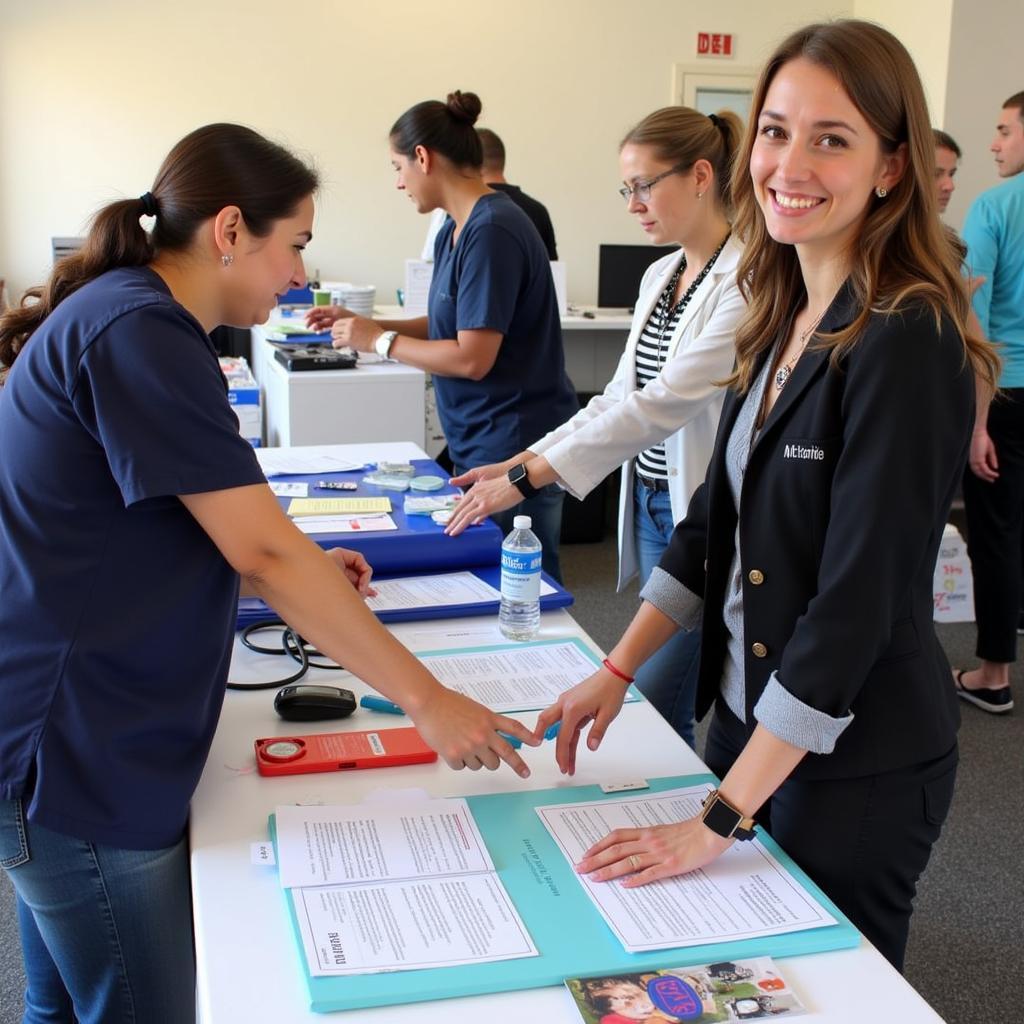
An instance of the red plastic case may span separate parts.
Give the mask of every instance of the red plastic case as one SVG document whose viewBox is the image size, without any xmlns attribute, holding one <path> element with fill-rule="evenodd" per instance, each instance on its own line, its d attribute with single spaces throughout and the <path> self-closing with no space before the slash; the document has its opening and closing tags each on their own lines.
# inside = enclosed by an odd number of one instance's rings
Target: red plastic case
<svg viewBox="0 0 1024 1024">
<path fill-rule="evenodd" d="M 254 745 L 259 774 L 271 776 L 384 767 L 437 761 L 437 753 L 428 746 L 414 727 L 292 736 L 284 736 L 256 739 Z"/>
</svg>

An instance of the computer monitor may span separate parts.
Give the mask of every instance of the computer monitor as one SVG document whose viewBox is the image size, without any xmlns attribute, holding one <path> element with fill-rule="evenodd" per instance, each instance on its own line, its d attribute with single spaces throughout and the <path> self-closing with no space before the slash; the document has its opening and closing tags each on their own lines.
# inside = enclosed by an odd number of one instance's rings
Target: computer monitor
<svg viewBox="0 0 1024 1024">
<path fill-rule="evenodd" d="M 634 308 L 643 274 L 651 264 L 666 254 L 677 250 L 679 246 L 600 244 L 599 252 L 598 306 L 602 308 Z"/>
</svg>

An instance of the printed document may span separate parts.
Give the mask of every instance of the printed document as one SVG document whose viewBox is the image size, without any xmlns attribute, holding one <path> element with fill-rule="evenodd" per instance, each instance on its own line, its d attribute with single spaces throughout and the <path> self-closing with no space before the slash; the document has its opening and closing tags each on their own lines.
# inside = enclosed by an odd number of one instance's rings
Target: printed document
<svg viewBox="0 0 1024 1024">
<path fill-rule="evenodd" d="M 445 685 L 500 713 L 543 709 L 550 705 L 564 692 L 594 673 L 600 663 L 582 642 L 570 639 L 564 641 L 519 643 L 472 650 L 428 653 L 418 653 L 417 657 Z M 633 694 L 627 694 L 627 700 L 639 699 Z"/>
<path fill-rule="evenodd" d="M 315 976 L 355 974 L 490 962 L 539 955 L 503 886 L 464 799 L 441 799 L 342 806 L 288 806 L 276 808 L 277 852 L 281 885 L 291 889 L 298 927 L 310 974 Z"/>
<path fill-rule="evenodd" d="M 340 533 L 366 533 L 398 530 L 398 526 L 390 515 L 383 513 L 371 513 L 367 514 L 333 515 L 306 515 L 292 520 L 295 526 L 302 532 L 308 535 L 318 535 Z"/>
<path fill-rule="evenodd" d="M 330 454 L 320 454 L 293 448 L 257 448 L 254 452 L 265 476 L 326 474 L 365 469 L 365 465 L 356 463 Z"/>
<path fill-rule="evenodd" d="M 367 600 L 368 607 L 375 612 L 407 609 L 488 603 L 500 600 L 500 592 L 471 572 L 452 573 L 393 579 L 373 582 L 378 596 Z"/>
<path fill-rule="evenodd" d="M 619 881 L 596 882 L 583 875 L 577 875 L 586 892 L 627 952 L 639 952 L 684 946 L 693 946 L 793 932 L 836 924 L 834 919 L 756 838 L 745 842 L 738 842 L 705 868 L 633 889 L 625 889 Z M 639 797 L 538 807 L 537 813 L 571 865 L 578 862 L 586 850 L 612 830 L 673 823 L 696 816 L 707 791 L 706 784 Z"/>
</svg>

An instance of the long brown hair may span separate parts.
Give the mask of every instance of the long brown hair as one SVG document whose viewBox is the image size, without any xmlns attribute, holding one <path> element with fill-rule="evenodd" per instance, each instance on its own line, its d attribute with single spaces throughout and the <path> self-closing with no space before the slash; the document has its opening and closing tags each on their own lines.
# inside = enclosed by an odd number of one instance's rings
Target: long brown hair
<svg viewBox="0 0 1024 1024">
<path fill-rule="evenodd" d="M 859 341 L 873 312 L 894 312 L 911 300 L 927 304 L 937 317 L 948 314 L 964 340 L 965 355 L 980 378 L 994 389 L 1000 363 L 991 344 L 967 334 L 968 291 L 960 269 L 961 257 L 939 220 L 933 181 L 934 141 L 921 80 L 906 49 L 891 33 L 872 23 L 853 19 L 810 25 L 793 33 L 779 46 L 762 71 L 752 101 L 751 116 L 732 181 L 736 212 L 734 227 L 746 244 L 737 275 L 749 307 L 737 331 L 737 369 L 727 383 L 745 392 L 750 386 L 757 357 L 773 345 L 807 297 L 795 248 L 771 239 L 756 199 L 750 175 L 750 158 L 767 92 L 776 74 L 787 63 L 801 57 L 832 73 L 879 138 L 883 152 L 890 154 L 905 144 L 908 160 L 904 175 L 885 198 L 871 197 L 863 224 L 850 252 L 850 280 L 860 312 L 849 326 L 832 334 L 816 336 L 813 347 L 829 349 L 835 363 Z"/>
<path fill-rule="evenodd" d="M 671 106 L 658 109 L 644 118 L 626 134 L 620 143 L 620 150 L 628 144 L 650 146 L 655 152 L 657 159 L 689 171 L 699 159 L 707 160 L 714 170 L 717 198 L 728 217 L 732 210 L 731 178 L 735 159 L 743 132 L 742 122 L 736 114 L 727 110 L 720 110 L 712 118 L 686 106 Z"/>
<path fill-rule="evenodd" d="M 8 370 L 30 337 L 60 302 L 85 284 L 111 269 L 147 265 L 158 252 L 182 252 L 190 246 L 200 224 L 231 204 L 240 208 L 248 230 L 258 237 L 267 237 L 275 221 L 293 214 L 301 201 L 318 189 L 318 175 L 288 151 L 246 127 L 221 123 L 201 127 L 180 140 L 165 158 L 150 192 L 139 198 L 116 201 L 102 208 L 95 216 L 82 248 L 57 262 L 45 284 L 27 290 L 19 305 L 0 315 L 0 361 Z M 156 215 L 152 232 L 147 234 L 139 219 L 146 213 Z"/>
</svg>

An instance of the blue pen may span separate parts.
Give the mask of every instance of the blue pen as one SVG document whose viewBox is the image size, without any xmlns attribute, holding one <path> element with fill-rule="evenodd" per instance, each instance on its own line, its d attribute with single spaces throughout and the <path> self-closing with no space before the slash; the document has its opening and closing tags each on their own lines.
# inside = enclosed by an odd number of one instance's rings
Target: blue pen
<svg viewBox="0 0 1024 1024">
<path fill-rule="evenodd" d="M 559 732 L 561 725 L 561 721 L 558 721 L 547 728 L 542 736 L 545 741 L 556 738 Z M 499 731 L 499 735 L 509 743 L 513 748 L 519 750 L 522 746 L 524 742 L 517 738 L 503 732 Z"/>
<path fill-rule="evenodd" d="M 372 710 L 391 714 L 404 715 L 404 711 L 399 706 L 384 698 L 366 695 L 360 698 L 360 705 L 365 708 Z"/>
</svg>

